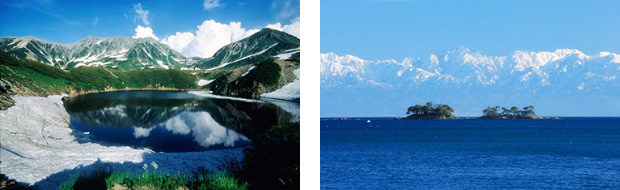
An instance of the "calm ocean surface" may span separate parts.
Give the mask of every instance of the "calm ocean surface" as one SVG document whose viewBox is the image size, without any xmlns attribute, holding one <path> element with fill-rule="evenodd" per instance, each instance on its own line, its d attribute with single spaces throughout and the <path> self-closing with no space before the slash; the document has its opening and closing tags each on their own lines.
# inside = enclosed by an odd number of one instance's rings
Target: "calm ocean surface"
<svg viewBox="0 0 620 190">
<path fill-rule="evenodd" d="M 535 189 L 620 189 L 620 118 L 564 118 L 560 120 L 391 120 L 384 118 L 362 118 L 358 120 L 320 120 L 321 152 L 320 158 L 321 166 L 320 175 L 321 189 L 500 189 L 504 188 Z"/>
</svg>

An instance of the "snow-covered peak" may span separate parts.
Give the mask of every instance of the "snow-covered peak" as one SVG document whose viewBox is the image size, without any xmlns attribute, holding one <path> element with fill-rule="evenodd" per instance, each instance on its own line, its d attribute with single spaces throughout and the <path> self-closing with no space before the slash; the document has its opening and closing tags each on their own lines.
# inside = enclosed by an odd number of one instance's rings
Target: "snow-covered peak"
<svg viewBox="0 0 620 190">
<path fill-rule="evenodd" d="M 544 51 L 539 52 L 527 51 L 518 50 L 514 52 L 511 57 L 516 64 L 514 67 L 514 71 L 523 71 L 528 68 L 532 68 L 536 70 L 541 67 L 546 65 L 546 64 L 571 57 L 575 57 L 580 60 L 589 59 L 591 57 L 586 55 L 582 52 L 576 49 L 558 49 L 552 52 Z M 578 62 L 583 62 L 582 60 Z"/>
<path fill-rule="evenodd" d="M 337 66 L 342 68 L 336 75 L 328 69 L 321 70 L 321 96 L 327 98 L 321 98 L 322 107 L 321 114 L 349 114 L 361 110 L 372 110 L 372 115 L 385 110 L 401 110 L 402 103 L 407 101 L 416 102 L 433 101 L 455 105 L 455 109 L 479 114 L 480 106 L 513 104 L 518 105 L 536 105 L 542 114 L 549 110 L 558 111 L 571 110 L 575 113 L 600 114 L 619 113 L 608 111 L 617 108 L 620 103 L 616 95 L 620 93 L 620 57 L 617 53 L 605 52 L 589 55 L 574 49 L 562 49 L 547 51 L 519 51 L 503 56 L 492 56 L 466 48 L 456 48 L 430 54 L 423 59 L 407 58 L 408 61 L 399 62 L 392 59 L 377 61 L 366 60 L 353 56 L 341 56 L 331 53 L 322 55 L 321 68 L 332 68 Z M 347 58 L 355 57 L 364 67 L 353 69 L 354 61 L 346 62 Z M 411 67 L 403 67 L 403 62 L 412 62 Z M 360 102 L 370 102 L 373 104 L 360 104 Z M 556 112 L 546 112 L 551 115 Z"/>
<path fill-rule="evenodd" d="M 616 63 L 620 63 L 620 55 L 614 53 L 612 54 L 613 56 L 613 60 L 612 58 L 611 62 Z"/>
<path fill-rule="evenodd" d="M 575 49 L 557 49 L 553 52 L 557 55 L 563 57 L 574 54 L 578 55 L 580 59 L 585 59 L 589 57 L 579 50 Z"/>
<path fill-rule="evenodd" d="M 116 37 L 106 38 L 89 36 L 72 44 L 66 45 L 50 42 L 30 37 L 6 37 L 0 38 L 0 50 L 21 58 L 26 58 L 38 61 L 65 69 L 83 66 L 103 66 L 116 68 L 121 64 L 125 70 L 154 67 L 163 68 L 167 68 L 193 63 L 194 61 L 181 55 L 170 48 L 166 45 L 150 38 L 135 39 L 124 37 Z"/>
<path fill-rule="evenodd" d="M 606 51 L 602 51 L 604 52 L 599 52 L 599 56 L 598 54 L 599 57 L 603 57 L 611 55 L 613 53 Z"/>
<path fill-rule="evenodd" d="M 329 73 L 332 75 L 344 75 L 347 73 L 352 72 L 356 73 L 363 72 L 363 66 L 367 61 L 357 57 L 351 55 L 339 56 L 333 53 L 328 53 L 324 54 L 321 54 L 321 73 Z"/>
<path fill-rule="evenodd" d="M 620 63 L 620 55 L 615 53 L 613 53 L 606 51 L 602 51 L 604 52 L 600 52 L 597 56 L 599 58 L 603 58 L 610 57 L 610 62 L 615 63 Z"/>
<path fill-rule="evenodd" d="M 517 51 L 507 56 L 488 56 L 479 51 L 472 50 L 468 48 L 460 47 L 431 54 L 427 59 L 407 58 L 400 62 L 392 59 L 375 61 L 366 60 L 352 55 L 340 56 L 333 53 L 321 54 L 321 71 L 322 83 L 330 81 L 329 77 L 341 77 L 345 76 L 387 84 L 391 86 L 406 85 L 418 85 L 430 81 L 435 81 L 442 85 L 447 82 L 456 84 L 479 85 L 483 86 L 501 83 L 507 83 L 524 88 L 547 86 L 564 82 L 556 81 L 562 78 L 581 78 L 588 72 L 598 73 L 590 76 L 597 76 L 602 79 L 615 79 L 615 76 L 620 76 L 620 66 L 611 64 L 620 63 L 620 56 L 614 53 L 602 52 L 597 55 L 589 56 L 576 49 L 559 49 L 552 51 Z M 411 80 L 411 84 L 398 84 L 404 80 Z M 589 77 L 588 80 L 594 80 L 594 77 Z"/>
</svg>

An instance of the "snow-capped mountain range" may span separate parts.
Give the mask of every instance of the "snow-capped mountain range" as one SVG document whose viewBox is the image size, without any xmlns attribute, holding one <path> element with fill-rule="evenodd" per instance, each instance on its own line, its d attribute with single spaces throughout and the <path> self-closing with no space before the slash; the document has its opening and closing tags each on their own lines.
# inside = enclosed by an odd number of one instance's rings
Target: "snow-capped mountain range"
<svg viewBox="0 0 620 190">
<path fill-rule="evenodd" d="M 542 114 L 563 115 L 620 115 L 620 109 L 614 109 L 610 106 L 620 106 L 620 55 L 615 53 L 603 52 L 593 55 L 587 55 L 576 49 L 559 49 L 549 52 L 516 51 L 509 56 L 488 56 L 481 52 L 460 47 L 431 54 L 428 58 L 406 58 L 401 61 L 391 60 L 369 61 L 350 55 L 341 56 L 331 53 L 321 54 L 321 116 L 395 116 L 402 115 L 408 106 L 431 101 L 452 105 L 459 114 L 466 115 L 480 115 L 486 106 L 520 106 L 535 105 Z M 354 106 L 354 100 L 369 103 Z"/>
<path fill-rule="evenodd" d="M 59 67 L 64 69 L 82 66 L 103 66 L 128 70 L 138 68 L 166 68 L 190 64 L 194 61 L 185 57 L 167 46 L 151 38 L 142 38 L 136 39 L 125 37 L 115 37 L 109 38 L 87 37 L 73 44 L 65 45 L 41 40 L 31 37 L 5 37 L 0 39 L 0 50 L 8 52 L 20 58 L 26 58 L 39 61 L 43 63 Z"/>
<path fill-rule="evenodd" d="M 156 68 L 191 68 L 196 67 L 206 69 L 238 66 L 246 64 L 256 64 L 266 59 L 290 52 L 295 49 L 299 50 L 299 39 L 289 34 L 266 28 L 248 37 L 223 47 L 210 58 L 186 57 L 166 45 L 151 38 L 140 38 L 136 39 L 125 37 L 113 37 L 109 38 L 87 37 L 73 44 L 68 45 L 45 41 L 32 37 L 0 37 L 0 51 L 4 51 L 19 58 L 27 58 L 64 69 L 68 69 L 83 66 L 100 66 L 125 70 Z"/>
</svg>

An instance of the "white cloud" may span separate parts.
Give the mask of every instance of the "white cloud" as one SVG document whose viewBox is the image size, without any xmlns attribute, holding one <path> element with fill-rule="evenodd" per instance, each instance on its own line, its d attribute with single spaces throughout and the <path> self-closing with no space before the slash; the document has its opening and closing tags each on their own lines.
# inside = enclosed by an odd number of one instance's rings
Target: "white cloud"
<svg viewBox="0 0 620 190">
<path fill-rule="evenodd" d="M 286 25 L 282 26 L 281 23 L 271 24 L 267 25 L 266 28 L 270 28 L 276 30 L 283 31 L 290 34 L 295 36 L 299 38 L 300 36 L 300 22 L 298 17 L 294 22 L 288 25 Z"/>
<path fill-rule="evenodd" d="M 205 10 L 209 10 L 214 8 L 222 6 L 223 5 L 219 3 L 219 0 L 205 0 L 203 4 L 203 6 Z"/>
<path fill-rule="evenodd" d="M 136 34 L 132 37 L 136 39 L 141 38 L 151 37 L 152 38 L 159 41 L 159 38 L 153 34 L 153 32 L 152 28 L 148 27 L 145 27 L 138 25 L 136 29 L 135 30 Z"/>
<path fill-rule="evenodd" d="M 190 32 L 176 32 L 176 34 L 167 37 L 162 40 L 162 43 L 166 44 L 175 50 L 182 53 L 187 56 L 185 53 L 184 53 L 190 42 L 192 42 L 195 38 L 194 34 Z"/>
<path fill-rule="evenodd" d="M 173 49 L 189 57 L 201 57 L 205 58 L 212 57 L 215 52 L 222 47 L 245 38 L 261 30 L 259 29 L 246 29 L 241 27 L 241 22 L 231 22 L 227 24 L 220 23 L 213 20 L 207 20 L 197 27 L 197 31 L 193 32 L 178 32 L 161 40 L 161 42 L 168 45 Z M 298 18 L 292 24 L 282 26 L 282 23 L 270 24 L 265 27 L 281 31 L 283 31 L 293 35 L 299 37 L 300 33 L 300 22 Z"/>
<path fill-rule="evenodd" d="M 162 40 L 162 43 L 167 44 L 177 51 L 181 52 L 183 55 L 193 57 L 203 57 L 205 58 L 210 57 L 220 48 L 231 43 L 238 41 L 259 31 L 259 29 L 255 29 L 247 30 L 241 27 L 241 22 L 231 22 L 228 24 L 219 23 L 213 20 L 206 20 L 201 25 L 197 26 L 198 30 L 194 33 L 188 32 L 178 32 L 174 35 L 169 36 Z"/>
<path fill-rule="evenodd" d="M 98 24 L 99 20 L 99 19 L 97 16 L 92 23 L 92 25 L 96 26 Z"/>
<path fill-rule="evenodd" d="M 147 10 L 143 10 L 141 4 L 142 3 L 137 3 L 139 4 L 134 5 L 134 9 L 136 14 L 133 19 L 134 19 L 134 22 L 138 22 L 141 21 L 144 25 L 149 26 L 150 24 L 149 20 L 148 19 L 149 11 Z"/>
</svg>

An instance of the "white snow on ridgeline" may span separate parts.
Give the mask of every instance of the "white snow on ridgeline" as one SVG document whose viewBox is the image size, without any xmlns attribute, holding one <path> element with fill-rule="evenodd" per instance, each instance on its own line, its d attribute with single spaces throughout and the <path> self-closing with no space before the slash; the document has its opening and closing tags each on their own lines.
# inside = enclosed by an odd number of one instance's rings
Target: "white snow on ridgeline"
<svg viewBox="0 0 620 190">
<path fill-rule="evenodd" d="M 25 48 L 32 39 L 33 38 L 22 38 L 16 42 L 18 42 L 18 43 L 16 47 L 17 48 Z M 14 43 L 10 44 L 11 45 Z"/>
<path fill-rule="evenodd" d="M 198 85 L 201 86 L 203 86 L 209 84 L 215 80 L 205 80 L 201 79 L 198 81 Z"/>
<path fill-rule="evenodd" d="M 278 99 L 287 100 L 299 99 L 300 97 L 300 69 L 296 69 L 294 72 L 296 79 L 292 82 L 288 84 L 287 84 L 281 88 L 269 93 L 262 94 L 261 97 Z"/>
<path fill-rule="evenodd" d="M 435 64 L 439 64 L 439 62 L 437 56 L 438 55 L 432 54 L 431 53 L 430 58 L 431 63 Z"/>
<path fill-rule="evenodd" d="M 101 163 L 119 165 L 124 169 L 138 171 L 142 171 L 142 164 L 156 162 L 159 166 L 158 171 L 173 173 L 180 171 L 191 171 L 201 166 L 214 170 L 221 158 L 230 156 L 241 157 L 242 153 L 241 148 L 233 149 L 201 152 L 179 153 L 157 153 L 147 149 L 135 149 L 125 146 L 104 146 L 94 143 L 78 143 L 69 126 L 70 117 L 63 107 L 60 95 L 46 97 L 27 97 L 17 96 L 13 97 L 16 104 L 8 109 L 0 111 L 1 121 L 0 140 L 1 144 L 0 151 L 0 167 L 3 173 L 20 182 L 24 182 L 32 185 L 36 183 L 35 189 L 56 189 L 63 183 L 69 180 L 71 176 L 85 170 L 95 168 L 94 166 Z"/>
<path fill-rule="evenodd" d="M 413 58 L 410 64 L 401 64 L 409 61 L 404 61 L 400 63 L 393 60 L 380 60 L 376 61 L 366 60 L 351 55 L 339 56 L 333 53 L 321 54 L 321 62 L 320 67 L 322 87 L 334 87 L 383 84 L 389 84 L 384 86 L 394 86 L 405 85 L 400 77 L 414 81 L 413 86 L 423 85 L 423 81 L 438 81 L 472 85 L 489 85 L 508 84 L 507 81 L 528 82 L 528 86 L 546 86 L 559 83 L 558 78 L 568 78 L 576 80 L 597 80 L 579 77 L 596 67 L 602 70 L 592 71 L 603 76 L 601 82 L 613 82 L 611 76 L 620 76 L 616 73 L 620 68 L 620 55 L 609 52 L 603 52 L 593 55 L 587 55 L 577 49 L 559 49 L 551 51 L 516 51 L 506 56 L 488 56 L 479 51 L 472 51 L 468 49 L 459 48 L 432 54 L 428 59 L 421 59 Z"/>
<path fill-rule="evenodd" d="M 231 100 L 248 102 L 263 103 L 263 101 L 250 99 L 241 98 L 235 97 L 223 96 L 217 95 L 202 91 L 189 91 L 188 93 L 196 95 L 210 98 L 225 99 Z"/>
<path fill-rule="evenodd" d="M 329 53 L 325 54 L 321 54 L 321 58 L 320 71 L 322 73 L 331 73 L 328 75 L 337 76 L 343 76 L 349 73 L 353 73 L 362 74 L 364 73 L 364 65 L 370 62 L 357 57 L 351 55 L 339 56 L 333 53 Z"/>
<path fill-rule="evenodd" d="M 294 54 L 300 52 L 300 49 L 298 48 L 294 48 L 296 49 L 292 49 L 290 50 L 284 51 L 284 53 L 279 54 L 273 57 L 277 57 L 279 59 L 288 59 Z"/>
<path fill-rule="evenodd" d="M 251 67 L 247 70 L 247 71 L 242 74 L 241 77 L 245 76 L 251 72 L 252 70 L 256 69 L 256 65 L 255 65 Z"/>
<path fill-rule="evenodd" d="M 231 62 L 227 62 L 220 65 L 219 66 L 208 69 L 205 70 L 208 71 L 218 69 L 234 63 L 241 61 L 254 56 L 259 55 L 265 52 L 278 44 L 279 43 L 275 43 L 267 48 L 257 53 L 256 53 L 249 55 L 248 55 L 237 60 Z"/>
</svg>

